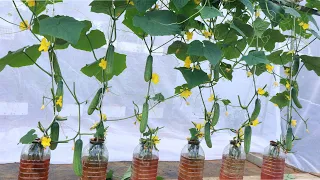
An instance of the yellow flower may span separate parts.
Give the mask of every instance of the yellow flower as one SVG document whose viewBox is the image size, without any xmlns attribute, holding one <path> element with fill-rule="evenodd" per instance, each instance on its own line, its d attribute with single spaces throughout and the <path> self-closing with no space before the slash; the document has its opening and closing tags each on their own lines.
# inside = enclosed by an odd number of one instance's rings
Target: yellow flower
<svg viewBox="0 0 320 180">
<path fill-rule="evenodd" d="M 287 75 L 285 76 L 290 76 L 290 68 L 285 68 L 284 73 Z"/>
<path fill-rule="evenodd" d="M 292 54 L 294 54 L 295 51 L 293 50 L 291 50 L 287 52 L 287 55 Z"/>
<path fill-rule="evenodd" d="M 95 122 L 90 128 L 90 130 L 94 130 L 99 124 L 99 122 Z"/>
<path fill-rule="evenodd" d="M 259 123 L 259 121 L 260 120 L 256 119 L 255 120 L 251 122 L 252 127 L 253 126 L 257 126 Z"/>
<path fill-rule="evenodd" d="M 29 7 L 34 7 L 35 5 L 35 0 L 26 0 L 26 2 L 27 2 Z"/>
<path fill-rule="evenodd" d="M 292 127 L 296 127 L 297 123 L 297 121 L 295 120 L 291 120 L 291 123 Z"/>
<path fill-rule="evenodd" d="M 289 90 L 290 88 L 291 87 L 289 82 L 287 80 L 286 83 L 285 87 Z"/>
<path fill-rule="evenodd" d="M 127 0 L 127 3 L 131 5 L 135 5 L 134 4 L 133 0 Z"/>
<path fill-rule="evenodd" d="M 227 110 L 225 113 L 225 116 L 228 116 L 229 114 Z"/>
<path fill-rule="evenodd" d="M 238 147 L 240 147 L 241 146 L 241 142 L 239 142 L 235 145 Z"/>
<path fill-rule="evenodd" d="M 45 148 L 49 146 L 50 146 L 51 140 L 51 138 L 49 137 L 43 136 L 41 139 L 41 145 Z"/>
<path fill-rule="evenodd" d="M 101 59 L 100 64 L 99 62 L 99 67 L 101 67 L 104 71 L 107 67 L 107 61 L 105 59 Z"/>
<path fill-rule="evenodd" d="M 42 105 L 40 109 L 42 110 L 45 109 L 45 105 Z"/>
<path fill-rule="evenodd" d="M 215 98 L 213 94 L 212 93 L 208 99 L 209 102 L 212 102 Z"/>
<path fill-rule="evenodd" d="M 159 140 L 158 136 L 154 136 L 153 138 L 152 136 L 152 140 L 154 144 L 159 144 L 160 142 L 160 138 Z"/>
<path fill-rule="evenodd" d="M 278 82 L 274 82 L 273 85 L 273 86 L 278 87 L 279 85 L 279 83 Z"/>
<path fill-rule="evenodd" d="M 135 126 L 137 122 L 140 123 L 142 119 L 142 114 L 138 114 L 140 115 L 136 116 L 136 122 L 135 120 L 134 124 Z"/>
<path fill-rule="evenodd" d="M 206 38 L 210 38 L 212 35 L 212 31 L 211 30 L 209 31 L 204 30 L 203 33 L 203 34 L 205 37 Z"/>
<path fill-rule="evenodd" d="M 187 90 L 183 90 L 180 95 L 180 96 L 184 98 L 188 98 L 192 93 L 190 90 L 186 89 Z"/>
<path fill-rule="evenodd" d="M 257 91 L 259 95 L 264 95 L 265 93 L 265 92 L 262 88 L 258 88 L 258 91 Z"/>
<path fill-rule="evenodd" d="M 190 58 L 190 56 L 187 56 L 184 62 L 184 67 L 188 68 L 192 67 L 190 66 L 192 62 Z"/>
<path fill-rule="evenodd" d="M 194 3 L 198 5 L 201 3 L 201 0 L 194 0 Z"/>
<path fill-rule="evenodd" d="M 152 74 L 152 79 L 151 80 L 154 84 L 158 84 L 160 80 L 159 77 L 159 75 L 155 73 Z"/>
<path fill-rule="evenodd" d="M 193 36 L 193 32 L 187 32 L 185 33 L 186 35 L 186 40 L 188 41 L 192 40 Z"/>
<path fill-rule="evenodd" d="M 247 77 L 253 76 L 251 75 L 253 74 L 249 71 L 247 71 Z"/>
<path fill-rule="evenodd" d="M 24 30 L 30 29 L 30 24 L 29 26 L 28 20 L 24 20 L 24 22 L 20 22 L 19 28 L 21 28 L 19 29 L 23 31 Z"/>
<path fill-rule="evenodd" d="M 304 30 L 309 29 L 309 24 L 307 23 L 302 22 L 298 24 L 300 25 L 298 26 L 301 26 Z"/>
<path fill-rule="evenodd" d="M 198 131 L 199 131 L 204 127 L 203 124 L 199 123 L 195 123 L 195 126 Z"/>
<path fill-rule="evenodd" d="M 292 100 L 291 99 L 289 95 L 285 95 L 285 96 L 288 100 Z"/>
<path fill-rule="evenodd" d="M 272 73 L 272 71 L 274 67 L 272 65 L 268 64 L 266 64 L 266 68 L 269 73 Z"/>
<path fill-rule="evenodd" d="M 256 10 L 255 15 L 256 18 L 260 16 L 260 10 Z"/>
<path fill-rule="evenodd" d="M 200 66 L 198 64 L 197 66 L 196 64 L 195 69 L 200 70 Z"/>
<path fill-rule="evenodd" d="M 41 51 L 47 52 L 49 48 L 50 44 L 50 41 L 47 41 L 46 37 L 45 39 L 44 37 L 41 41 L 40 46 L 38 50 Z"/>
<path fill-rule="evenodd" d="M 200 138 L 204 137 L 204 133 L 203 132 L 199 132 L 197 135 L 198 138 Z"/>
<path fill-rule="evenodd" d="M 242 127 L 239 131 L 239 135 L 240 139 L 244 139 L 244 132 Z"/>
<path fill-rule="evenodd" d="M 102 113 L 104 114 L 101 114 L 101 119 L 104 121 L 108 120 L 107 119 L 107 118 L 106 114 Z"/>
<path fill-rule="evenodd" d="M 62 96 L 60 96 L 56 101 L 56 105 L 59 105 L 61 108 L 63 104 L 62 101 Z"/>
</svg>

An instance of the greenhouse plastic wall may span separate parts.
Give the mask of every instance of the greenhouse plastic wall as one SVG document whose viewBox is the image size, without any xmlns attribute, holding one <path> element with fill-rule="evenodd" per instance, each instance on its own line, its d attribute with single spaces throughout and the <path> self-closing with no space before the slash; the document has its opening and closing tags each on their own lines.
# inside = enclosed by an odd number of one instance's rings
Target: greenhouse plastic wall
<svg viewBox="0 0 320 180">
<path fill-rule="evenodd" d="M 37 122 L 41 120 L 46 127 L 52 119 L 52 109 L 48 107 L 41 111 L 42 96 L 50 94 L 50 79 L 34 65 L 16 69 L 7 66 L 0 74 L 0 140 L 4 145 L 0 147 L 0 163 L 6 163 L 19 162 L 20 153 L 23 145 L 17 144 L 22 136 L 31 129 L 37 127 Z M 143 79 L 143 71 L 148 53 L 142 41 L 133 34 L 119 22 L 117 28 L 119 33 L 115 46 L 117 52 L 127 54 L 126 64 L 128 68 L 119 76 L 114 77 L 108 84 L 112 87 L 105 97 L 103 112 L 107 114 L 108 119 L 116 119 L 133 115 L 133 101 L 142 107 L 147 86 Z M 190 98 L 188 98 L 189 105 L 181 98 L 171 99 L 153 109 L 149 114 L 151 127 L 156 126 L 165 126 L 159 132 L 160 143 L 158 147 L 160 160 L 171 161 L 179 161 L 181 148 L 185 145 L 186 139 L 189 135 L 190 121 L 203 122 L 203 113 L 198 90 L 194 89 Z M 309 133 L 307 133 L 303 122 L 299 121 L 294 131 L 295 135 L 303 139 L 294 143 L 293 150 L 294 154 L 289 154 L 286 162 L 306 171 L 320 172 L 320 158 L 317 151 L 320 147 L 318 139 L 320 135 L 319 111 L 320 101 L 320 79 L 315 74 L 304 69 L 298 80 L 300 87 L 300 100 L 303 106 L 301 113 L 308 120 Z M 91 52 L 76 50 L 71 47 L 65 50 L 57 51 L 63 75 L 68 83 L 75 82 L 79 101 L 90 100 L 98 88 L 98 82 L 82 74 L 80 69 L 94 60 Z M 140 138 L 139 127 L 134 124 L 135 118 L 127 120 L 107 123 L 109 127 L 106 142 L 110 157 L 109 161 L 131 161 L 133 151 Z M 152 86 L 151 93 L 157 93 L 161 92 L 165 97 L 173 96 L 175 87 L 185 83 L 184 77 L 173 67 L 183 66 L 183 62 L 166 53 L 168 45 L 158 49 L 154 56 L 154 71 L 160 75 L 160 83 Z M 253 133 L 251 151 L 261 153 L 271 140 L 279 139 L 282 131 L 280 113 L 278 109 L 266 98 L 262 98 L 262 111 L 258 119 L 263 123 L 252 129 Z M 109 26 L 109 19 L 108 15 L 91 13 L 89 6 L 90 0 L 84 1 L 64 0 L 65 3 L 55 4 L 55 14 L 71 15 L 80 20 L 90 19 L 93 23 L 93 29 L 99 29 L 106 33 Z M 246 103 L 254 92 L 252 81 L 248 79 L 243 71 L 237 71 L 233 73 L 233 82 L 225 80 L 217 85 L 216 93 L 222 98 L 230 99 L 233 104 L 238 105 L 237 95 L 241 96 Z M 0 20 L 0 57 L 6 55 L 8 51 L 14 51 L 23 46 L 36 44 L 33 35 L 26 31 L 20 32 L 18 27 Z M 74 135 L 77 124 L 77 108 L 70 94 L 65 93 L 64 107 L 60 115 L 68 116 L 68 120 L 61 123 L 63 130 L 60 134 L 61 140 Z M 221 158 L 223 149 L 229 142 L 233 135 L 229 132 L 219 132 L 212 136 L 213 146 L 210 150 L 202 141 L 207 160 Z M 217 127 L 238 127 L 245 118 L 245 112 L 237 108 L 228 107 L 229 116 L 225 116 L 225 109 L 221 108 L 223 112 Z M 56 150 L 52 151 L 51 163 L 72 163 L 72 150 L 73 142 L 66 144 L 59 144 Z M 10 1 L 0 0 L 0 16 L 16 23 L 21 22 Z M 88 116 L 86 110 L 88 105 L 82 105 L 82 132 L 89 132 L 91 125 L 99 120 L 98 113 Z M 274 81 L 273 76 L 266 73 L 258 77 L 258 86 L 262 87 L 266 84 L 270 84 L 267 89 L 271 96 L 277 93 L 281 89 L 272 86 Z M 304 53 L 320 56 L 319 47 L 319 41 L 311 45 Z M 48 57 L 44 54 L 37 62 L 46 69 L 49 69 Z M 171 37 L 156 37 L 155 46 L 160 45 L 167 41 Z M 24 16 L 30 16 L 28 9 L 19 3 L 19 8 Z M 107 48 L 101 48 L 95 51 L 98 57 L 104 56 Z M 209 98 L 210 93 L 205 91 L 204 98 Z M 280 67 L 276 67 L 275 71 L 280 71 Z"/>
</svg>

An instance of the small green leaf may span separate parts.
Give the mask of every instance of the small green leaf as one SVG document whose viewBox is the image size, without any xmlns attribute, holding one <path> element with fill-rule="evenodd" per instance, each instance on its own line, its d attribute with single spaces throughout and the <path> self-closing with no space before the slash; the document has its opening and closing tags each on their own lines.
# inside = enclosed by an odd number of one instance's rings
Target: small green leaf
<svg viewBox="0 0 320 180">
<path fill-rule="evenodd" d="M 231 65 L 223 62 L 221 62 L 220 67 L 220 74 L 225 78 L 231 81 L 233 77 L 232 72 L 233 74 L 233 70 Z"/>
<path fill-rule="evenodd" d="M 134 32 L 138 37 L 142 39 L 148 35 L 140 28 L 133 25 L 133 17 L 137 15 L 139 15 L 139 13 L 137 9 L 135 8 L 130 8 L 132 9 L 127 9 L 125 14 L 124 19 L 122 23 L 127 26 L 130 30 Z"/>
<path fill-rule="evenodd" d="M 96 130 L 96 134 L 95 132 L 94 137 L 99 138 L 104 138 L 104 137 L 106 130 L 104 127 L 104 124 L 101 122 L 97 125 Z"/>
<path fill-rule="evenodd" d="M 319 77 L 320 75 L 320 57 L 315 57 L 304 55 L 300 56 L 300 57 L 305 66 L 309 71 L 313 70 Z"/>
<path fill-rule="evenodd" d="M 153 11 L 149 11 L 143 16 L 135 16 L 133 19 L 133 25 L 137 27 L 139 27 L 145 32 L 153 36 L 160 36 L 171 35 L 180 34 L 181 30 L 181 26 L 177 24 L 177 16 L 172 11 L 164 10 L 155 10 Z"/>
<path fill-rule="evenodd" d="M 76 44 L 78 41 L 83 28 L 86 26 L 83 22 L 78 21 L 71 17 L 65 16 L 56 16 L 54 17 L 49 17 L 42 20 L 40 20 L 39 25 L 40 23 L 39 33 L 42 35 L 47 35 L 52 36 L 56 38 L 60 38 L 65 40 L 71 43 L 72 44 Z"/>
<path fill-rule="evenodd" d="M 178 94 L 182 92 L 183 90 L 188 89 L 188 84 L 183 84 L 183 85 L 175 87 L 175 94 Z"/>
<path fill-rule="evenodd" d="M 176 8 L 181 9 L 182 8 L 187 4 L 189 0 L 173 0 L 173 2 Z"/>
<path fill-rule="evenodd" d="M 226 107 L 228 105 L 231 104 L 231 101 L 228 99 L 223 99 L 221 100 Z"/>
<path fill-rule="evenodd" d="M 188 84 L 189 89 L 193 89 L 192 88 L 205 83 L 208 81 L 209 81 L 208 75 L 203 71 L 202 70 L 194 69 L 193 72 L 191 68 L 180 67 L 178 68 L 174 68 L 180 71 Z"/>
<path fill-rule="evenodd" d="M 109 170 L 107 174 L 106 180 L 112 180 L 113 178 L 113 172 L 114 174 L 113 170 Z"/>
<path fill-rule="evenodd" d="M 284 52 L 281 50 L 277 50 L 279 51 L 276 51 L 267 56 L 267 58 L 271 63 L 279 65 L 284 65 L 291 61 L 292 61 L 292 56 L 291 54 L 287 54 L 287 52 L 282 53 Z"/>
<path fill-rule="evenodd" d="M 176 41 L 172 43 L 168 48 L 167 54 L 175 54 L 177 58 L 184 61 L 185 60 L 187 56 L 188 46 L 187 44 L 180 41 Z"/>
<path fill-rule="evenodd" d="M 32 128 L 29 132 L 22 137 L 21 138 L 19 142 L 19 143 L 26 144 L 31 144 L 37 137 L 37 135 L 33 133 L 37 132 L 33 129 Z"/>
<path fill-rule="evenodd" d="M 94 0 L 88 5 L 91 6 L 91 12 L 100 13 L 106 14 L 115 17 L 113 16 L 118 16 L 126 9 L 131 9 L 131 7 L 127 5 L 127 1 L 123 0 L 117 0 L 113 1 L 105 0 Z"/>
<path fill-rule="evenodd" d="M 254 14 L 254 9 L 253 4 L 249 1 L 251 0 L 240 0 L 242 4 L 243 4 L 247 7 L 251 14 Z"/>
<path fill-rule="evenodd" d="M 294 9 L 293 8 L 284 6 L 285 13 L 289 14 L 295 17 L 300 18 L 301 16 L 298 11 L 297 11 Z"/>
<path fill-rule="evenodd" d="M 219 46 L 209 41 L 203 41 L 204 47 L 205 45 L 204 50 L 204 55 L 213 66 L 215 66 L 222 58 L 222 52 Z"/>
<path fill-rule="evenodd" d="M 284 16 L 285 11 L 284 10 L 281 6 L 269 0 L 259 0 L 259 4 L 263 12 L 270 20 L 273 27 L 279 26 L 278 25 Z"/>
<path fill-rule="evenodd" d="M 76 45 L 71 45 L 76 49 L 87 51 L 92 51 L 91 46 L 92 46 L 93 49 L 97 49 L 101 47 L 106 44 L 106 41 L 104 33 L 98 30 L 93 30 L 88 34 L 87 35 L 85 34 L 81 35 L 79 40 Z M 90 44 L 91 42 L 91 45 Z"/>
<path fill-rule="evenodd" d="M 162 102 L 165 100 L 164 95 L 163 97 L 162 93 L 157 93 L 159 94 L 154 94 L 156 95 L 152 98 L 151 99 L 155 101 Z"/>
<path fill-rule="evenodd" d="M 189 130 L 191 137 L 190 139 L 194 139 L 198 137 L 196 137 L 197 133 L 197 129 L 195 128 L 190 128 Z"/>
<path fill-rule="evenodd" d="M 188 52 L 187 52 L 189 55 L 202 56 L 204 55 L 204 49 L 203 44 L 202 42 L 198 40 L 196 40 L 192 41 L 189 45 Z"/>
<path fill-rule="evenodd" d="M 253 69 L 252 67 L 250 72 L 253 74 L 255 72 L 256 75 L 259 76 L 263 73 L 267 71 L 266 66 L 266 64 L 261 63 L 256 65 L 255 65 Z"/>
<path fill-rule="evenodd" d="M 196 9 L 201 10 L 200 12 L 201 16 L 203 19 L 214 18 L 218 16 L 222 16 L 222 14 L 219 10 L 212 6 L 213 7 L 204 6 L 200 7 L 199 5 Z"/>
<path fill-rule="evenodd" d="M 155 4 L 157 0 L 133 0 L 134 4 L 134 5 L 137 9 L 138 10 L 141 12 L 144 12 L 150 8 Z"/>
<path fill-rule="evenodd" d="M 281 93 L 278 93 L 269 100 L 275 104 L 277 104 L 280 109 L 281 109 L 286 106 L 288 106 L 290 101 L 289 99 L 290 97 L 288 91 L 285 91 Z"/>
<path fill-rule="evenodd" d="M 244 60 L 249 66 L 251 65 L 255 65 L 261 63 L 268 64 L 269 62 L 265 55 L 266 54 L 262 51 L 251 51 L 247 56 L 243 56 L 241 60 Z"/>
<path fill-rule="evenodd" d="M 262 20 L 259 16 L 253 23 L 254 32 L 256 36 L 261 37 L 263 34 L 268 28 L 270 24 L 270 23 L 263 20 Z"/>
<path fill-rule="evenodd" d="M 160 176 L 158 176 L 157 175 L 156 180 L 164 180 L 164 178 Z"/>
<path fill-rule="evenodd" d="M 132 172 L 132 167 L 130 166 L 125 173 L 121 179 L 122 180 L 129 180 L 131 176 Z"/>
</svg>

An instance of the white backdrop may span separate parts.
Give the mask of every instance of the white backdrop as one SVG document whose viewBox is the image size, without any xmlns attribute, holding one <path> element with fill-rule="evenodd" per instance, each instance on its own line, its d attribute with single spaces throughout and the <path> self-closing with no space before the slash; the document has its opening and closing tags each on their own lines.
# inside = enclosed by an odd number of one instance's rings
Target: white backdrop
<svg viewBox="0 0 320 180">
<path fill-rule="evenodd" d="M 0 143 L 0 163 L 18 162 L 21 150 L 23 145 L 17 145 L 21 136 L 32 128 L 36 128 L 38 120 L 47 126 L 52 118 L 52 111 L 49 106 L 44 110 L 40 110 L 43 95 L 50 96 L 50 79 L 34 65 L 17 69 L 6 67 L 0 74 Z M 105 98 L 103 110 L 107 115 L 109 119 L 121 118 L 133 115 L 133 101 L 140 105 L 144 102 L 147 86 L 143 79 L 143 73 L 147 52 L 142 41 L 133 34 L 119 21 L 117 28 L 119 29 L 117 41 L 115 45 L 117 52 L 127 54 L 127 69 L 119 76 L 112 79 L 109 84 L 113 87 Z M 152 127 L 159 126 L 166 127 L 158 132 L 161 142 L 159 146 L 160 152 L 160 160 L 171 161 L 179 160 L 180 149 L 187 143 L 186 139 L 189 135 L 188 129 L 192 127 L 191 121 L 202 122 L 203 112 L 198 90 L 194 88 L 192 95 L 188 100 L 190 103 L 189 107 L 182 98 L 171 99 L 151 110 L 149 121 Z M 318 139 L 320 125 L 317 119 L 320 115 L 319 109 L 320 97 L 319 93 L 320 79 L 312 72 L 304 71 L 299 79 L 300 89 L 300 99 L 304 107 L 301 112 L 304 117 L 309 118 L 309 133 L 306 132 L 303 123 L 299 121 L 294 133 L 303 139 L 293 145 L 295 153 L 288 156 L 288 163 L 307 171 L 320 172 L 320 167 L 318 154 L 320 147 Z M 91 99 L 100 84 L 93 78 L 89 78 L 81 73 L 80 69 L 85 65 L 94 61 L 92 53 L 70 48 L 57 52 L 63 75 L 68 83 L 76 82 L 77 95 L 80 101 Z M 131 161 L 133 148 L 138 144 L 140 135 L 138 126 L 133 125 L 135 118 L 127 120 L 107 123 L 109 127 L 107 142 L 111 161 Z M 253 129 L 252 152 L 262 152 L 270 140 L 279 139 L 281 132 L 280 111 L 266 98 L 262 98 L 262 111 L 258 119 L 263 123 Z M 171 55 L 166 55 L 167 46 L 163 46 L 154 56 L 154 71 L 160 75 L 160 83 L 152 86 L 152 93 L 162 93 L 166 97 L 173 95 L 175 87 L 186 82 L 179 72 L 173 68 L 184 64 Z M 88 5 L 91 1 L 79 1 L 65 0 L 65 2 L 55 5 L 55 14 L 64 15 L 71 15 L 80 20 L 88 19 L 93 22 L 93 27 L 101 30 L 106 33 L 108 29 L 109 19 L 107 15 L 91 13 Z M 241 96 L 243 101 L 249 101 L 253 93 L 253 87 L 252 80 L 247 78 L 245 71 L 236 71 L 233 75 L 233 82 L 224 80 L 216 86 L 216 92 L 220 98 L 229 98 L 234 106 L 238 104 L 237 95 Z M 6 55 L 8 51 L 16 50 L 24 46 L 36 43 L 34 37 L 27 31 L 17 33 L 19 28 L 0 20 L 0 57 Z M 74 135 L 74 131 L 77 127 L 77 107 L 69 93 L 65 92 L 64 107 L 61 115 L 69 116 L 68 121 L 61 123 L 64 132 L 59 134 L 61 140 Z M 206 154 L 206 159 L 220 159 L 223 148 L 227 145 L 233 134 L 226 131 L 212 135 L 213 149 L 208 149 L 203 141 L 202 145 Z M 229 116 L 225 116 L 225 109 L 222 107 L 221 117 L 218 124 L 218 128 L 229 127 L 238 127 L 245 118 L 245 114 L 238 108 L 228 107 Z M 58 148 L 52 152 L 51 163 L 72 163 L 72 142 L 65 144 L 59 144 Z M 20 20 L 10 1 L 0 1 L 0 16 L 18 24 Z M 89 129 L 93 123 L 99 120 L 98 114 L 87 115 L 87 105 L 83 105 L 82 110 L 82 132 L 90 132 Z M 272 96 L 281 89 L 272 86 L 274 80 L 272 76 L 265 73 L 258 78 L 258 87 L 268 84 L 267 90 Z M 318 49 L 320 42 L 315 42 L 305 53 L 320 56 Z M 48 69 L 48 55 L 44 53 L 37 62 L 46 69 Z M 26 7 L 18 5 L 24 17 L 30 17 L 30 13 Z M 155 45 L 160 45 L 167 41 L 168 37 L 158 37 Z M 98 57 L 102 57 L 106 51 L 105 47 L 96 51 Z M 205 92 L 204 96 L 205 100 L 210 96 L 210 92 Z M 276 67 L 276 71 L 280 71 L 280 67 Z M 85 137 L 85 142 L 90 137 Z"/>
</svg>

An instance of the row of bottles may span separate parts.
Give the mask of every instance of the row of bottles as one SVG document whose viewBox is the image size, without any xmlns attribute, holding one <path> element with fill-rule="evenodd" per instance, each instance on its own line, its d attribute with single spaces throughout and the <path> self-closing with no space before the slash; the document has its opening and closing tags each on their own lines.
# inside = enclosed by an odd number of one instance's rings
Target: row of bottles
<svg viewBox="0 0 320 180">
<path fill-rule="evenodd" d="M 22 151 L 20 163 L 19 175 L 18 180 L 47 180 L 49 175 L 50 153 L 49 148 L 43 148 L 38 138 L 33 143 L 24 147 Z M 81 180 L 87 180 L 91 179 L 98 180 L 105 180 L 108 163 L 108 152 L 103 139 L 91 139 L 89 144 L 83 149 L 82 157 L 83 173 Z M 180 162 L 178 172 L 178 180 L 202 180 L 203 176 L 205 155 L 199 141 L 190 141 L 183 149 L 181 153 Z M 135 149 L 133 155 L 131 180 L 156 180 L 159 157 L 157 149 L 150 149 L 141 144 L 139 144 Z M 234 141 L 230 141 L 230 143 L 224 150 L 222 158 L 222 165 L 220 171 L 220 180 L 230 179 L 239 180 L 243 179 L 245 162 L 246 156 L 242 146 Z M 263 163 L 261 175 L 261 179 L 272 179 L 274 180 L 283 179 L 285 163 L 285 155 L 279 146 L 276 142 L 271 141 L 269 146 L 264 150 Z"/>
</svg>

